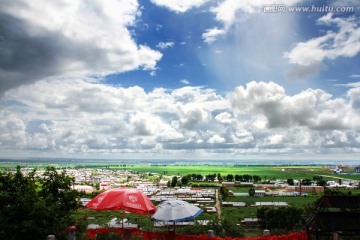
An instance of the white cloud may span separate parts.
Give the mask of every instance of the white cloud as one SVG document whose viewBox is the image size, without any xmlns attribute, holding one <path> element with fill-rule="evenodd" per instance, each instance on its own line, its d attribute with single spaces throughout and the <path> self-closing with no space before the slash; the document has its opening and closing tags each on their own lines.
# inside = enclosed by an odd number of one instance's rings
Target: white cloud
<svg viewBox="0 0 360 240">
<path fill-rule="evenodd" d="M 249 82 L 245 88 L 241 86 L 237 88 L 229 96 L 231 102 L 234 109 L 238 112 L 249 112 L 255 114 L 260 114 L 266 118 L 266 126 L 269 128 L 284 128 L 305 126 L 311 129 L 347 129 L 360 127 L 359 115 L 354 112 L 350 104 L 341 98 L 333 99 L 331 95 L 321 90 L 315 90 L 309 89 L 293 96 L 287 96 L 283 87 L 272 82 L 266 83 Z"/>
<path fill-rule="evenodd" d="M 11 147 L 15 148 L 15 147 L 20 149 L 25 146 L 26 146 L 26 126 L 24 122 L 21 118 L 21 117 L 14 113 L 6 111 L 7 110 L 0 110 L 0 148 L 5 148 Z"/>
<path fill-rule="evenodd" d="M 349 7 L 351 6 L 355 8 L 356 10 L 356 7 L 360 7 L 360 5 L 359 1 L 355 0 L 335 0 L 330 2 L 331 6 L 342 7 Z"/>
<path fill-rule="evenodd" d="M 215 13 L 215 19 L 223 25 L 222 29 L 217 28 L 207 29 L 203 36 L 204 41 L 210 44 L 216 40 L 222 35 L 226 34 L 235 23 L 240 21 L 244 21 L 253 14 L 257 13 L 261 13 L 261 10 L 264 5 L 279 4 L 286 4 L 290 3 L 286 0 L 268 0 L 265 2 L 262 0 L 241 0 L 243 1 L 235 0 L 224 0 L 219 3 L 216 7 L 211 8 L 211 12 Z M 293 6 L 302 0 L 293 0 L 291 3 Z"/>
<path fill-rule="evenodd" d="M 283 135 L 279 134 L 276 134 L 268 137 L 269 142 L 271 145 L 275 145 L 281 143 L 283 140 Z"/>
<path fill-rule="evenodd" d="M 251 82 L 244 86 L 240 86 L 225 96 L 218 95 L 215 90 L 202 87 L 192 87 L 188 86 L 176 89 L 157 88 L 149 92 L 137 86 L 127 88 L 102 84 L 86 79 L 75 78 L 58 80 L 42 80 L 32 84 L 8 91 L 0 103 L 2 107 L 0 114 L 0 150 L 30 153 L 44 153 L 56 155 L 86 154 L 116 156 L 121 153 L 126 154 L 150 154 L 154 156 L 192 156 L 198 153 L 205 157 L 213 157 L 236 156 L 240 154 L 313 154 L 354 151 L 360 148 L 360 99 L 360 88 L 351 88 L 345 98 L 335 98 L 323 91 L 310 89 L 291 96 L 286 94 L 283 86 L 270 82 Z"/>
<path fill-rule="evenodd" d="M 350 75 L 349 77 L 354 78 L 360 78 L 360 74 L 352 74 L 354 75 Z"/>
<path fill-rule="evenodd" d="M 152 77 L 155 77 L 156 75 L 156 71 L 152 71 L 148 74 Z"/>
<path fill-rule="evenodd" d="M 355 88 L 349 90 L 347 95 L 350 99 L 351 104 L 354 109 L 359 110 L 360 110 L 360 81 Z"/>
<path fill-rule="evenodd" d="M 0 44 L 0 48 L 7 50 L 0 53 L 2 59 L 6 59 L 7 64 L 1 66 L 0 71 L 1 84 L 0 89 L 1 93 L 25 83 L 30 83 L 42 79 L 66 74 L 68 76 L 95 75 L 104 75 L 123 72 L 138 69 L 150 70 L 155 68 L 157 62 L 161 59 L 162 54 L 146 46 L 137 44 L 128 29 L 129 26 L 134 26 L 140 13 L 137 1 L 113 0 L 104 2 L 96 0 L 86 1 L 75 0 L 71 1 L 54 0 L 45 3 L 35 2 L 29 4 L 26 0 L 3 1 L 0 10 L 1 18 L 7 20 L 0 23 L 0 28 L 5 35 Z"/>
<path fill-rule="evenodd" d="M 218 143 L 224 143 L 225 141 L 225 139 L 224 138 L 219 136 L 219 135 L 216 134 L 212 136 L 207 142 L 211 144 Z"/>
<path fill-rule="evenodd" d="M 165 7 L 171 10 L 172 11 L 182 13 L 187 11 L 193 8 L 195 8 L 199 7 L 205 3 L 209 1 L 210 0 L 151 0 L 152 3 L 157 5 L 160 6 Z"/>
<path fill-rule="evenodd" d="M 337 84 L 333 84 L 336 86 L 340 86 L 354 88 L 360 87 L 360 82 L 350 82 L 352 83 Z"/>
<path fill-rule="evenodd" d="M 191 84 L 190 83 L 187 79 L 183 79 L 179 81 L 181 82 L 180 83 L 187 85 Z"/>
<path fill-rule="evenodd" d="M 207 29 L 205 33 L 202 34 L 202 37 L 206 43 L 210 44 L 214 42 L 218 37 L 225 34 L 226 32 L 225 30 L 216 28 L 211 28 L 213 29 Z"/>
<path fill-rule="evenodd" d="M 163 27 L 164 26 L 160 24 L 156 24 L 156 31 L 160 31 Z"/>
<path fill-rule="evenodd" d="M 223 112 L 215 116 L 215 120 L 220 123 L 225 124 L 234 124 L 236 122 L 233 118 L 231 114 L 227 112 Z"/>
<path fill-rule="evenodd" d="M 169 48 L 174 46 L 174 42 L 159 42 L 156 47 L 164 50 L 165 49 Z"/>
<path fill-rule="evenodd" d="M 318 19 L 318 24 L 329 26 L 334 25 L 339 28 L 338 32 L 329 31 L 323 36 L 311 39 L 305 42 L 297 43 L 295 47 L 290 52 L 286 52 L 284 55 L 289 61 L 291 63 L 303 66 L 308 66 L 319 63 L 327 59 L 335 59 L 339 57 L 353 57 L 360 52 L 360 28 L 355 18 L 353 17 L 345 18 L 336 17 L 331 13 L 328 14 Z"/>
</svg>

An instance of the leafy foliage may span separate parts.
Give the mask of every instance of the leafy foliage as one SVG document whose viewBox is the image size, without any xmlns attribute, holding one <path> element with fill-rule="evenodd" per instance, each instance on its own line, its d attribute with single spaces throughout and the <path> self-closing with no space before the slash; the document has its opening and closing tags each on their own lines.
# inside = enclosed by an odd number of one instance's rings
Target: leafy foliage
<svg viewBox="0 0 360 240">
<path fill-rule="evenodd" d="M 177 234 L 190 235 L 196 235 L 207 234 L 208 230 L 213 230 L 217 236 L 218 235 L 222 232 L 222 230 L 221 225 L 218 224 L 219 220 L 216 216 L 215 219 L 211 221 L 208 225 L 200 225 L 200 224 L 196 222 L 195 225 L 178 228 L 177 227 L 176 232 Z"/>
<path fill-rule="evenodd" d="M 313 182 L 309 179 L 303 179 L 301 183 L 302 183 L 302 185 L 306 186 L 310 186 L 312 183 Z"/>
<path fill-rule="evenodd" d="M 250 188 L 249 191 L 249 196 L 252 197 L 255 195 L 255 189 L 254 188 Z"/>
<path fill-rule="evenodd" d="M 191 179 L 191 175 L 189 174 L 187 175 L 186 175 L 181 178 L 181 182 L 183 185 L 187 185 L 190 179 Z"/>
<path fill-rule="evenodd" d="M 0 173 L 0 239 L 45 239 L 48 234 L 55 234 L 60 232 L 72 223 L 71 213 L 78 208 L 77 191 L 71 190 L 71 186 L 74 180 L 63 173 L 59 174 L 53 167 L 46 168 L 43 177 L 37 177 L 34 170 L 27 177 L 22 174 L 18 166 L 16 173 Z"/>
<path fill-rule="evenodd" d="M 211 181 L 212 182 L 216 180 L 216 175 L 217 177 L 216 173 L 212 174 L 209 174 L 205 176 L 205 181 Z"/>
<path fill-rule="evenodd" d="M 316 175 L 313 177 L 313 179 L 317 184 L 319 186 L 326 186 L 327 183 L 326 182 L 323 178 L 322 176 Z"/>
<path fill-rule="evenodd" d="M 261 207 L 257 209 L 257 216 L 259 221 L 263 228 L 274 229 L 282 229 L 291 230 L 295 229 L 300 226 L 303 213 L 303 209 L 291 206 L 289 207 L 281 207 L 277 208 L 271 207 Z"/>
<path fill-rule="evenodd" d="M 293 186 L 294 184 L 294 180 L 291 178 L 287 179 L 287 181 L 288 185 Z"/>
<path fill-rule="evenodd" d="M 242 227 L 237 225 L 237 221 L 236 223 L 233 218 L 229 217 L 231 218 L 225 218 L 222 225 L 223 225 L 223 229 L 225 230 L 225 234 L 226 236 L 237 237 L 243 237 L 244 235 L 244 231 Z"/>
<path fill-rule="evenodd" d="M 178 177 L 177 176 L 174 176 L 172 177 L 171 186 L 174 187 L 176 186 L 178 181 Z"/>
<path fill-rule="evenodd" d="M 221 186 L 223 187 L 220 187 L 219 191 L 222 196 L 223 200 L 225 200 L 229 195 L 229 189 L 225 187 Z"/>
<path fill-rule="evenodd" d="M 229 175 L 226 175 L 226 180 L 230 182 L 232 182 L 234 178 L 235 177 L 231 174 L 227 174 Z"/>
</svg>

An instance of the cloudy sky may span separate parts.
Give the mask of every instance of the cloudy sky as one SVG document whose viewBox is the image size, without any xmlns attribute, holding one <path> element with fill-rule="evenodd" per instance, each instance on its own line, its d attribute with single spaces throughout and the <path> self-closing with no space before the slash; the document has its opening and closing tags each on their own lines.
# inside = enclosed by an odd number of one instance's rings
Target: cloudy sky
<svg viewBox="0 0 360 240">
<path fill-rule="evenodd" d="M 54 0 L 50 1 L 30 0 L 0 0 L 0 157 L 70 157 L 132 159 L 326 159 L 358 159 L 360 151 L 360 5 L 357 0 L 265 0 Z"/>
</svg>

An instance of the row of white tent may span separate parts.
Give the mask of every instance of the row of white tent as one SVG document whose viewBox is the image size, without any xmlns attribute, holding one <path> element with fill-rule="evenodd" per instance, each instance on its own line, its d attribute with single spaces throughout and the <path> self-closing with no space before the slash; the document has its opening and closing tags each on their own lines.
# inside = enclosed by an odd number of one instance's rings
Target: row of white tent
<svg viewBox="0 0 360 240">
<path fill-rule="evenodd" d="M 185 197 L 167 196 L 156 196 L 148 198 L 152 201 L 158 202 L 170 200 L 177 200 L 190 201 L 194 201 L 200 203 L 211 203 L 216 202 L 212 199 L 210 198 L 206 198 L 198 197 L 200 198 L 192 197 Z"/>
<path fill-rule="evenodd" d="M 263 206 L 271 206 L 280 207 L 284 207 L 288 206 L 288 203 L 284 202 L 255 202 L 255 205 L 251 205 L 254 206 L 258 207 Z"/>
</svg>

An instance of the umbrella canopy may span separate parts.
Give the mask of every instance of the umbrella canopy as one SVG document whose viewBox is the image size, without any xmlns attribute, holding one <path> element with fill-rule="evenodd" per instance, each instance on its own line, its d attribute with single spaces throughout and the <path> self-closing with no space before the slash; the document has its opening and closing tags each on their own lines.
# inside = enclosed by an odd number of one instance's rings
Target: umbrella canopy
<svg viewBox="0 0 360 240">
<path fill-rule="evenodd" d="M 199 216 L 203 211 L 203 210 L 190 203 L 180 200 L 168 200 L 170 201 L 165 201 L 161 203 L 157 206 L 155 214 L 151 217 L 151 220 L 159 221 L 178 222 L 190 220 L 192 220 Z"/>
<path fill-rule="evenodd" d="M 141 191 L 136 189 L 128 188 L 116 188 L 104 192 L 98 195 L 89 202 L 84 208 L 89 208 L 95 210 L 123 210 L 134 213 L 141 214 L 149 214 L 154 213 L 155 207 L 147 196 Z"/>
</svg>

